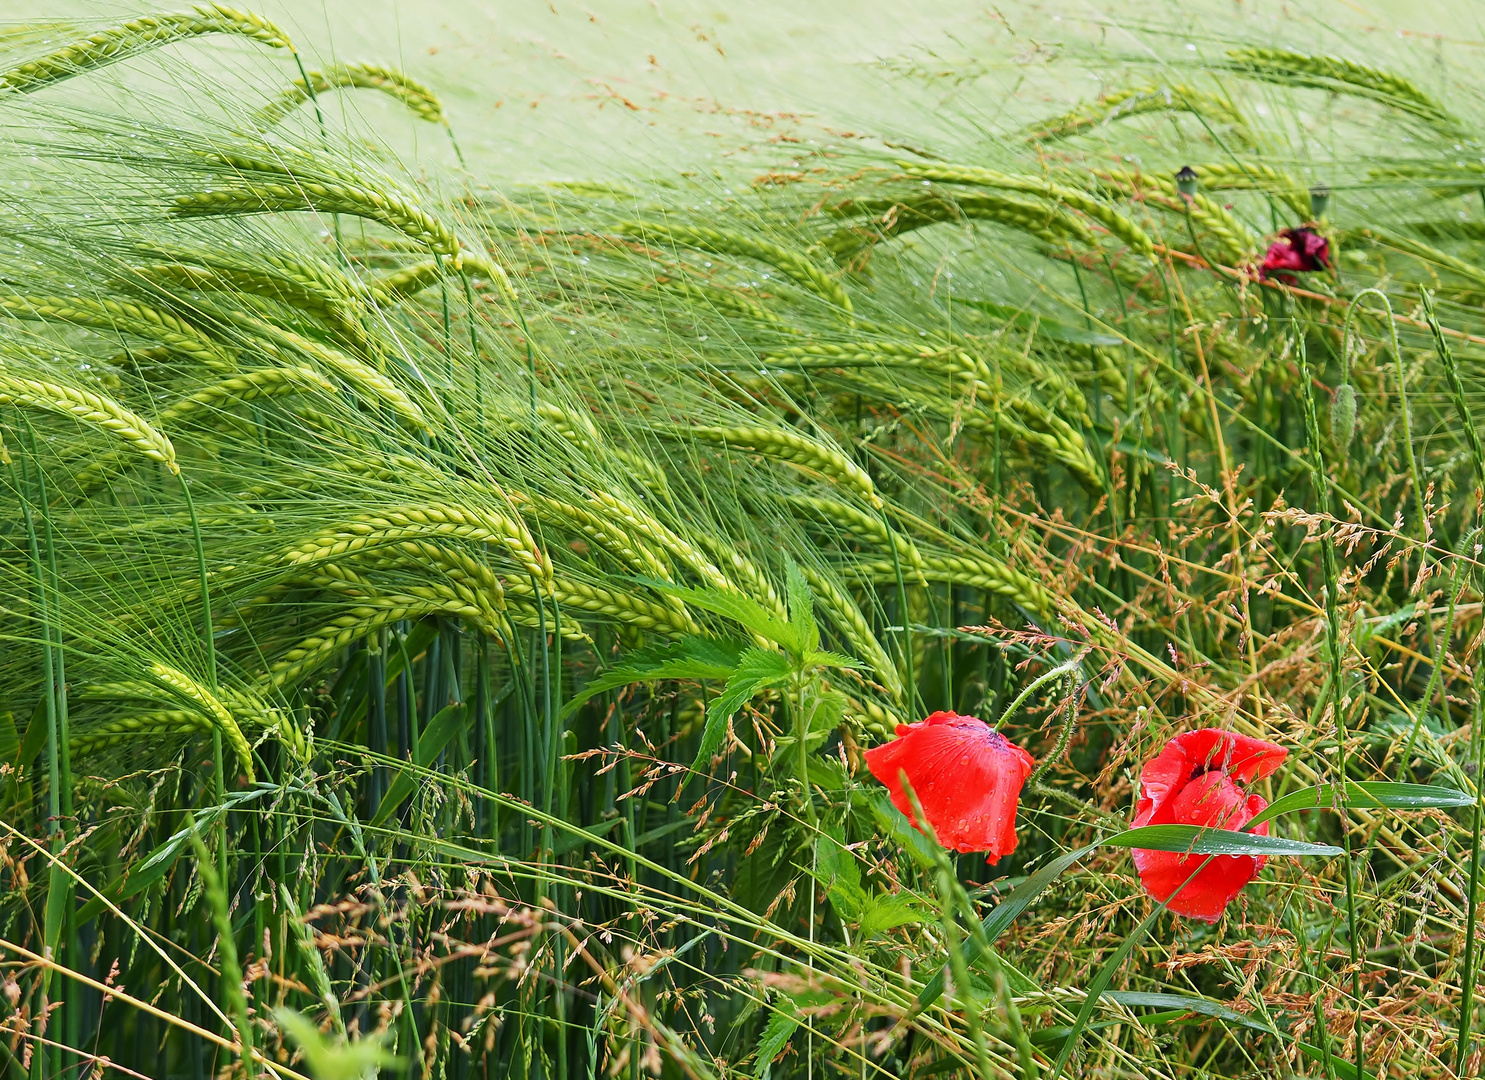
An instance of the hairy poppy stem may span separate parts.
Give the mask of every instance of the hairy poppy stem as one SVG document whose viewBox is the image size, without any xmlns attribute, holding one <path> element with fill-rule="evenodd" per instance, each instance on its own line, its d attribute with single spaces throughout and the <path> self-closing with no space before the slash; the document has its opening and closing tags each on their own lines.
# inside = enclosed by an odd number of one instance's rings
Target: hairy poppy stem
<svg viewBox="0 0 1485 1080">
<path fill-rule="evenodd" d="M 992 725 L 992 729 L 998 731 L 1005 723 L 1036 690 L 1047 683 L 1063 676 L 1077 671 L 1089 650 L 1085 648 L 1068 661 L 1044 673 L 1029 683 L 1001 714 L 997 721 Z"/>
</svg>

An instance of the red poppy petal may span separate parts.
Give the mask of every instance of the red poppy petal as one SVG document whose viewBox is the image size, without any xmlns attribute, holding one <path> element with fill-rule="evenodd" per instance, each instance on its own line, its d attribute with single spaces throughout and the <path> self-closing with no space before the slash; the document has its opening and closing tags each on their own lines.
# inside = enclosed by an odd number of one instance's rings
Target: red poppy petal
<svg viewBox="0 0 1485 1080">
<path fill-rule="evenodd" d="M 1141 784 L 1134 823 L 1135 827 L 1150 824 L 1168 800 L 1189 781 L 1193 764 L 1186 746 L 1178 739 L 1172 739 L 1157 756 L 1146 763 L 1141 770 Z"/>
<path fill-rule="evenodd" d="M 1035 764 L 1031 756 L 974 718 L 939 712 L 912 726 L 901 738 L 865 752 L 870 771 L 886 785 L 895 806 L 917 824 L 899 775 L 904 772 L 939 840 L 945 847 L 962 852 L 989 852 L 992 863 L 1016 846 L 1015 819 L 1020 789 Z"/>
<path fill-rule="evenodd" d="M 1270 742 L 1214 728 L 1205 728 L 1177 735 L 1173 741 L 1185 749 L 1194 766 L 1202 765 L 1209 769 L 1221 769 L 1246 784 L 1271 775 L 1287 757 L 1287 749 Z"/>
<path fill-rule="evenodd" d="M 1133 849 L 1132 854 L 1144 888 L 1155 900 L 1168 901 L 1167 909 L 1181 916 L 1215 922 L 1220 918 L 1226 906 L 1257 875 L 1262 861 L 1251 856 L 1216 856 L 1199 871 L 1208 856 L 1141 849 Z M 1182 887 L 1195 871 L 1197 876 Z"/>
</svg>

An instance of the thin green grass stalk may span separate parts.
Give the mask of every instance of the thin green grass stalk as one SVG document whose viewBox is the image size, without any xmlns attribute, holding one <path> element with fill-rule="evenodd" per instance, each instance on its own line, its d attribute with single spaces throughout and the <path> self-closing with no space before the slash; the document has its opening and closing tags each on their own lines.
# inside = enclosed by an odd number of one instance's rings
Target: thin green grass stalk
<svg viewBox="0 0 1485 1080">
<path fill-rule="evenodd" d="M 235 1050 L 241 1068 L 246 1070 L 254 1055 L 253 1027 L 243 986 L 243 975 L 234 938 L 230 909 L 223 878 L 219 876 L 210 854 L 196 832 L 192 820 L 189 835 L 203 883 L 205 896 L 218 944 L 222 992 L 235 1024 L 238 1040 Z"/>
<path fill-rule="evenodd" d="M 1474 991 L 1478 975 L 1476 959 L 1478 911 L 1480 901 L 1482 816 L 1485 816 L 1485 764 L 1485 739 L 1482 735 L 1482 727 L 1485 723 L 1485 659 L 1477 651 L 1474 668 L 1474 689 L 1471 746 L 1475 794 L 1472 811 L 1469 875 L 1466 893 L 1466 923 L 1462 964 L 1463 979 L 1457 1027 L 1458 1033 L 1454 1065 L 1455 1074 L 1463 1078 L 1474 1018 Z M 1480 549 L 1477 545 L 1471 555 L 1478 559 Z"/>
<path fill-rule="evenodd" d="M 1344 713 L 1344 691 L 1343 644 L 1339 598 L 1339 575 L 1333 533 L 1330 489 L 1303 330 L 1297 327 L 1295 335 L 1307 435 L 1311 459 L 1311 479 L 1319 501 L 1319 512 L 1327 521 L 1320 538 L 1325 594 L 1324 598 L 1329 676 L 1329 703 L 1337 740 L 1336 782 L 1343 786 L 1348 782 L 1347 731 Z M 1366 1058 L 1364 1043 L 1362 978 L 1355 878 L 1346 798 L 1342 792 L 1334 800 L 1340 819 L 1344 866 L 1348 942 L 1352 972 L 1352 992 L 1355 1003 L 1355 1042 L 1357 1067 L 1363 1069 Z"/>
<path fill-rule="evenodd" d="M 64 748 L 61 732 L 63 705 L 57 675 L 49 576 L 32 510 L 29 476 L 22 497 L 22 508 L 36 593 L 34 603 L 42 641 L 43 700 L 46 719 L 48 832 L 54 860 L 49 871 L 43 930 L 46 954 L 61 963 L 60 942 L 70 912 L 72 892 L 58 861 L 66 842 L 62 806 Z M 48 499 L 34 432 L 28 422 L 28 470 L 35 469 L 38 504 L 47 523 L 45 530 L 48 559 L 52 554 Z M 44 1061 L 50 1061 L 54 1073 L 63 1068 L 60 1047 L 48 1047 L 34 1055 L 32 1076 L 41 1080 Z M 42 969 L 39 992 L 43 1017 L 47 1015 L 51 969 Z"/>
</svg>

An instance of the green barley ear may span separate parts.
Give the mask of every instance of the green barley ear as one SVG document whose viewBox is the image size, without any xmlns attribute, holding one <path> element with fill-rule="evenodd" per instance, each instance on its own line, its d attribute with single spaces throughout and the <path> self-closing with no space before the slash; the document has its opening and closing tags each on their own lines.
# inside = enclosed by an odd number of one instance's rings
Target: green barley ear
<svg viewBox="0 0 1485 1080">
<path fill-rule="evenodd" d="M 1354 436 L 1357 416 L 1357 395 L 1354 387 L 1348 383 L 1342 383 L 1335 391 L 1330 411 L 1330 433 L 1332 441 L 1338 450 L 1344 453 L 1348 448 Z"/>
</svg>

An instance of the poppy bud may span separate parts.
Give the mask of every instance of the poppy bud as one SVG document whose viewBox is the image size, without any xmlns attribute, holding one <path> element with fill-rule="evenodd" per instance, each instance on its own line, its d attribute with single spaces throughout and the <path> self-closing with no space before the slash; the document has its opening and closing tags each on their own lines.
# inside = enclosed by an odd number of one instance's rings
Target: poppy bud
<svg viewBox="0 0 1485 1080">
<path fill-rule="evenodd" d="M 1326 214 L 1331 196 L 1331 189 L 1323 183 L 1312 186 L 1309 193 L 1312 219 L 1318 221 Z"/>
<path fill-rule="evenodd" d="M 1354 434 L 1357 416 L 1357 395 L 1354 387 L 1348 383 L 1342 383 L 1334 392 L 1329 418 L 1331 438 L 1337 449 L 1343 452 L 1347 450 Z"/>
<path fill-rule="evenodd" d="M 1185 165 L 1174 175 L 1179 193 L 1189 199 L 1196 194 L 1198 183 L 1198 173 L 1188 165 Z"/>
</svg>

